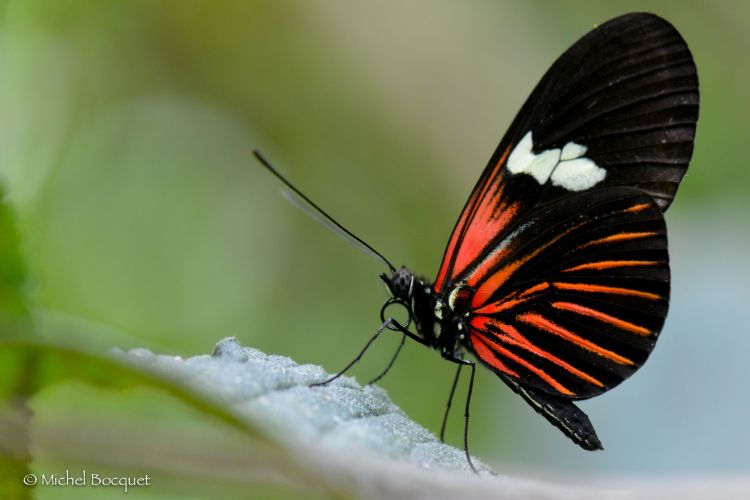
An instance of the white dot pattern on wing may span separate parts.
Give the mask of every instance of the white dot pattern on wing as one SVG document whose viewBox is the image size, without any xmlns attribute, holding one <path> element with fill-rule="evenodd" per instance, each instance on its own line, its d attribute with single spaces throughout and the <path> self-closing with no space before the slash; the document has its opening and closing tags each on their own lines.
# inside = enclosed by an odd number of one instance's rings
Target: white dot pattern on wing
<svg viewBox="0 0 750 500">
<path fill-rule="evenodd" d="M 530 130 L 515 147 L 508 158 L 507 169 L 512 174 L 525 173 L 535 178 L 540 185 L 550 180 L 554 186 L 558 186 L 570 191 L 582 191 L 590 188 L 602 181 L 606 175 L 606 170 L 600 167 L 591 159 L 583 157 L 587 150 L 586 146 L 580 145 L 573 142 L 567 143 L 562 149 L 556 148 L 544 151 L 535 155 L 532 150 L 533 146 L 532 134 Z"/>
</svg>

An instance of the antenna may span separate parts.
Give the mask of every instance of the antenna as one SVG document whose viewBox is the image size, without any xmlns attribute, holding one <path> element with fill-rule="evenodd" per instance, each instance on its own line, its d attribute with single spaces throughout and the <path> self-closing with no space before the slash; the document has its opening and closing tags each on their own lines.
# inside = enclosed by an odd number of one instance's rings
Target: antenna
<svg viewBox="0 0 750 500">
<path fill-rule="evenodd" d="M 285 185 L 292 192 L 284 191 L 287 199 L 314 219 L 322 224 L 344 239 L 365 252 L 380 260 L 387 265 L 392 273 L 396 271 L 395 267 L 380 253 L 371 246 L 345 228 L 305 195 L 272 166 L 258 150 L 253 150 L 253 154 L 260 163 L 265 167 Z"/>
</svg>

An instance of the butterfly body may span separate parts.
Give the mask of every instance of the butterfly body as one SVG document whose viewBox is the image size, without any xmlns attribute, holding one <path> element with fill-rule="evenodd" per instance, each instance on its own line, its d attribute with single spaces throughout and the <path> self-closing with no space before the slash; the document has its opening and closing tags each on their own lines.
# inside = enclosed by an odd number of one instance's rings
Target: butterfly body
<svg viewBox="0 0 750 500">
<path fill-rule="evenodd" d="M 466 342 L 467 320 L 468 313 L 463 310 L 462 305 L 455 302 L 456 294 L 449 298 L 442 296 L 435 291 L 433 284 L 428 282 L 425 278 L 417 276 L 407 268 L 403 267 L 389 275 L 381 274 L 381 278 L 386 284 L 393 297 L 406 306 L 413 321 L 418 335 L 424 345 L 439 351 L 444 358 L 455 359 L 460 357 L 468 346 Z"/>
</svg>

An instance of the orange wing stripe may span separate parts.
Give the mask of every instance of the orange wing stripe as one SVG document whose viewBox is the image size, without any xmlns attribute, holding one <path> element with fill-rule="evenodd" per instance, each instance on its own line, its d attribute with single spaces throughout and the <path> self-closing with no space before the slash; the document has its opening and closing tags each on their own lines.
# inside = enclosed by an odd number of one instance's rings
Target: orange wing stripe
<svg viewBox="0 0 750 500">
<path fill-rule="evenodd" d="M 473 308 L 478 308 L 487 302 L 490 298 L 520 267 L 546 249 L 571 232 L 577 229 L 585 223 L 581 223 L 574 226 L 554 237 L 543 245 L 541 245 L 521 258 L 516 260 L 494 273 L 481 284 L 472 298 L 471 304 Z M 487 258 L 476 272 L 475 271 L 467 282 L 471 286 L 475 286 L 480 279 L 484 278 L 484 274 L 489 271 L 489 262 L 494 263 L 497 258 L 495 255 Z M 478 272 L 480 268 L 483 272 Z"/>
<path fill-rule="evenodd" d="M 536 285 L 532 286 L 521 292 L 512 292 L 502 299 L 494 302 L 489 303 L 473 311 L 475 314 L 490 315 L 510 309 L 531 299 L 532 299 L 534 294 L 547 290 L 550 286 L 547 282 L 543 282 Z"/>
<path fill-rule="evenodd" d="M 573 375 L 599 387 L 604 387 L 603 383 L 595 378 L 576 368 L 559 358 L 548 352 L 543 350 L 531 342 L 526 338 L 513 326 L 486 317 L 478 318 L 472 318 L 471 323 L 477 330 L 488 331 L 486 325 L 489 323 L 506 335 L 496 335 L 493 337 L 500 341 L 517 346 L 553 363 L 567 371 Z"/>
<path fill-rule="evenodd" d="M 494 351 L 516 362 L 538 376 L 561 394 L 572 396 L 575 394 L 565 387 L 544 371 L 504 348 L 494 343 L 490 347 L 487 341 L 482 338 L 480 334 L 472 333 L 472 342 L 474 346 L 482 345 L 486 352 Z M 492 359 L 497 359 L 493 354 Z M 483 360 L 487 361 L 482 357 Z"/>
<path fill-rule="evenodd" d="M 515 261 L 499 270 L 493 274 L 481 284 L 473 296 L 471 302 L 472 308 L 477 308 L 487 303 L 493 293 L 499 289 L 524 263 L 530 259 L 533 255 L 527 255 L 527 257 Z M 473 273 L 469 281 L 469 285 L 474 286 L 480 277 L 480 273 Z"/>
<path fill-rule="evenodd" d="M 510 369 L 495 356 L 490 348 L 483 340 L 479 334 L 471 334 L 471 340 L 474 351 L 483 361 L 494 368 L 515 378 L 520 378 L 520 375 L 516 372 Z"/>
<path fill-rule="evenodd" d="M 526 313 L 516 317 L 520 321 L 529 324 L 549 333 L 556 335 L 577 345 L 600 356 L 620 364 L 627 365 L 634 365 L 633 361 L 601 347 L 575 334 L 540 315 L 535 313 Z"/>
<path fill-rule="evenodd" d="M 566 302 L 553 302 L 552 305 L 556 309 L 568 311 L 585 316 L 593 318 L 630 332 L 646 336 L 651 334 L 650 330 L 604 313 L 597 310 L 582 306 L 574 303 Z"/>
<path fill-rule="evenodd" d="M 515 299 L 503 300 L 489 303 L 482 307 L 473 311 L 475 314 L 490 315 L 503 311 L 510 309 L 529 300 L 528 298 L 521 298 Z"/>
<path fill-rule="evenodd" d="M 563 270 L 563 272 L 570 272 L 584 270 L 603 270 L 620 267 L 652 266 L 657 265 L 658 261 L 628 260 L 613 260 L 611 261 L 602 261 L 587 263 Z"/>
<path fill-rule="evenodd" d="M 588 242 L 578 247 L 580 249 L 593 245 L 610 243 L 645 238 L 657 235 L 657 232 L 622 232 L 624 233 L 619 233 Z"/>
<path fill-rule="evenodd" d="M 527 289 L 521 292 L 520 296 L 523 297 L 537 293 L 545 290 L 549 288 L 549 284 L 546 282 L 542 282 Z"/>
<path fill-rule="evenodd" d="M 659 300 L 663 298 L 656 294 L 642 291 L 624 288 L 580 283 L 553 282 L 553 286 L 558 289 L 594 293 L 603 293 L 621 295 L 626 295 L 639 297 L 651 300 Z"/>
<path fill-rule="evenodd" d="M 641 203 L 643 204 L 637 204 L 623 211 L 625 212 L 632 213 L 636 213 L 641 211 L 649 207 L 649 204 L 645 203 Z"/>
</svg>

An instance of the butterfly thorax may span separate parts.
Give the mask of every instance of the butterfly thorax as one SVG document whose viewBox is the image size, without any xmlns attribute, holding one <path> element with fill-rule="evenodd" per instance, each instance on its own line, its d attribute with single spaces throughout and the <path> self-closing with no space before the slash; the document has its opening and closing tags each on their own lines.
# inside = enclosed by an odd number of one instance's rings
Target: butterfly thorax
<svg viewBox="0 0 750 500">
<path fill-rule="evenodd" d="M 462 350 L 460 346 L 466 337 L 466 316 L 464 312 L 465 296 L 469 290 L 458 288 L 454 289 L 452 294 L 444 297 L 435 291 L 432 283 L 421 277 L 415 276 L 409 269 L 401 268 L 389 276 L 381 276 L 395 299 L 408 306 L 410 318 L 414 323 L 417 332 L 429 346 L 439 351 L 443 357 L 455 358 Z"/>
</svg>

